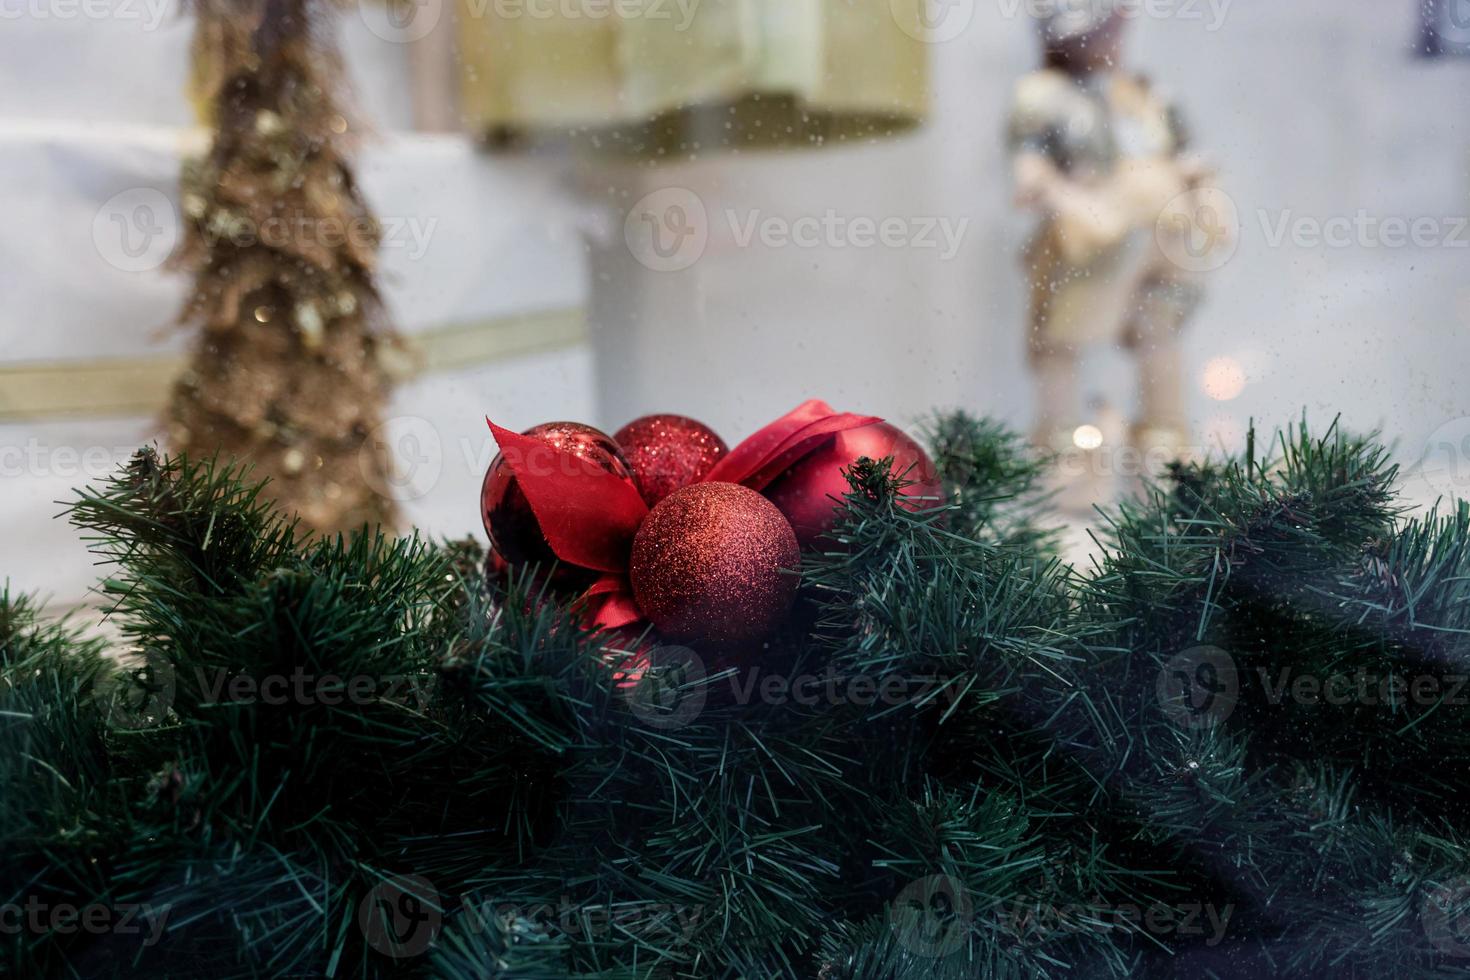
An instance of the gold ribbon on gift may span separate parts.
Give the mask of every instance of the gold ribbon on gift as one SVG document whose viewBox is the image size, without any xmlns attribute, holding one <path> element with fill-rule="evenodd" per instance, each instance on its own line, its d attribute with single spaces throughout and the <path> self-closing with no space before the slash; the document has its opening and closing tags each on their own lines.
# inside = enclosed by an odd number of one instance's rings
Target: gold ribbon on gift
<svg viewBox="0 0 1470 980">
<path fill-rule="evenodd" d="M 0 423 L 63 417 L 147 416 L 165 409 L 174 381 L 187 363 L 184 354 L 67 361 L 30 361 L 0 365 Z M 529 354 L 557 350 L 579 345 L 587 339 L 585 310 L 573 308 L 512 315 L 445 327 L 402 337 L 411 376 L 469 369 Z"/>
</svg>

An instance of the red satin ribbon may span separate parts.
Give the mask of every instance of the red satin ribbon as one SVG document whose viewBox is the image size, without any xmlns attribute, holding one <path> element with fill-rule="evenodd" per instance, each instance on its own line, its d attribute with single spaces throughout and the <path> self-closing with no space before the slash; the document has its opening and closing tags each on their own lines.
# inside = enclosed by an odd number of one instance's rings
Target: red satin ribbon
<svg viewBox="0 0 1470 980">
<path fill-rule="evenodd" d="M 577 600 L 590 627 L 613 629 L 634 625 L 642 619 L 626 573 L 633 538 L 649 510 L 634 486 L 593 462 L 500 427 L 487 419 L 502 453 L 520 485 L 553 552 L 564 562 L 605 573 Z M 881 421 L 879 417 L 836 412 L 823 401 L 812 399 L 754 433 L 728 453 L 700 482 L 733 482 L 761 491 L 786 470 L 838 433 Z"/>
<path fill-rule="evenodd" d="M 814 451 L 828 438 L 841 432 L 881 421 L 878 417 L 836 412 L 823 401 L 814 399 L 804 403 L 786 415 L 759 430 L 732 450 L 705 476 L 701 482 L 733 482 L 760 491 L 802 458 Z"/>
<path fill-rule="evenodd" d="M 610 630 L 634 625 L 643 619 L 632 592 L 627 574 L 607 574 L 598 579 L 583 595 L 578 601 L 584 621 L 591 627 Z"/>
<path fill-rule="evenodd" d="M 504 457 L 529 502 L 541 530 L 557 557 L 568 563 L 603 572 L 625 572 L 633 537 L 649 510 L 634 485 L 593 462 L 530 437 L 488 423 Z"/>
</svg>

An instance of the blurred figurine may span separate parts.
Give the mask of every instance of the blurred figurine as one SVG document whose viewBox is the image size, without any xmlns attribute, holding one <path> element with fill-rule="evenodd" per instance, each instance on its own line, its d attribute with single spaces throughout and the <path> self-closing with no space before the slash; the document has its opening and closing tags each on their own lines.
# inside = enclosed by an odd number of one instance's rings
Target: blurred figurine
<svg viewBox="0 0 1470 980">
<path fill-rule="evenodd" d="M 1187 155 L 1188 138 L 1177 111 L 1144 79 L 1120 69 L 1125 21 L 1114 2 L 1095 0 L 1084 4 L 1062 4 L 1038 21 L 1046 64 L 1018 81 L 1010 126 L 1017 204 L 1042 216 L 1024 257 L 1030 283 L 1029 354 L 1038 389 L 1037 444 L 1058 453 L 1103 452 L 1098 429 L 1080 417 L 1078 354 L 1088 343 L 1120 343 L 1133 353 L 1139 372 L 1139 400 L 1130 440 L 1139 457 L 1156 461 L 1184 450 L 1188 442 L 1180 332 L 1202 298 L 1198 272 L 1209 264 L 1192 260 L 1195 203 L 1189 196 L 1210 176 L 1203 164 Z M 1169 216 L 1186 217 L 1178 229 Z"/>
</svg>

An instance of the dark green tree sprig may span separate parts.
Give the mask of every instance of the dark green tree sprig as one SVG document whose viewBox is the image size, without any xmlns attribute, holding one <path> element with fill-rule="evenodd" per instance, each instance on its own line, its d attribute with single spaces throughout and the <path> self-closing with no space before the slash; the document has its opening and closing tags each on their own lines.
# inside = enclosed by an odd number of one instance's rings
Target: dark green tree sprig
<svg viewBox="0 0 1470 980">
<path fill-rule="evenodd" d="M 1032 553 L 1051 554 L 1057 549 L 1057 530 L 1047 520 L 1047 507 L 1051 496 L 1044 484 L 1049 458 L 1028 446 L 1022 436 L 999 423 L 957 411 L 937 413 L 924 423 L 922 434 L 954 507 L 947 518 L 952 528 L 967 537 Z"/>
<path fill-rule="evenodd" d="M 931 448 L 952 493 L 929 510 L 908 510 L 890 460 L 858 461 L 832 542 L 807 558 L 792 622 L 759 650 L 671 649 L 644 632 L 592 633 L 540 569 L 490 580 L 478 545 L 363 534 L 313 541 L 264 505 L 242 469 L 143 453 L 106 485 L 83 492 L 71 516 L 111 568 L 102 590 L 124 643 L 115 651 L 39 621 L 27 600 L 0 600 L 0 879 L 7 897 L 164 910 L 156 946 L 116 933 L 28 931 L 4 951 L 8 972 L 70 976 L 735 978 L 1186 977 L 1456 975 L 1470 896 L 1463 807 L 1464 709 L 1454 704 L 1316 705 L 1265 697 L 1258 672 L 1408 671 L 1448 677 L 1465 665 L 1470 508 L 1405 520 L 1393 496 L 1394 469 L 1374 439 L 1293 427 L 1258 457 L 1188 466 L 1113 516 L 1098 573 L 1086 577 L 1055 560 L 1041 518 L 1041 463 L 1006 429 L 952 413 L 934 421 Z M 1161 692 L 1197 647 L 1222 652 L 1242 680 L 1226 708 L 1200 722 Z M 282 701 L 239 696 L 231 684 L 301 674 L 326 682 Z M 840 698 L 772 696 L 764 680 L 831 679 Z M 1208 909 L 1218 928 L 1186 929 L 1186 910 Z M 433 929 L 395 934 L 395 913 Z M 900 697 L 853 696 L 891 683 Z M 347 698 L 357 676 L 381 682 Z"/>
</svg>

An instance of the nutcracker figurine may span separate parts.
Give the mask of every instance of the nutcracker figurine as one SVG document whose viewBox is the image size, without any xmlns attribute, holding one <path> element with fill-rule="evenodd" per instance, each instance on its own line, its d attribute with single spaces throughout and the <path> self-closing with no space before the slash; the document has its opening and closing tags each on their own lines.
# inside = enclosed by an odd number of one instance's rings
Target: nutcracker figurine
<svg viewBox="0 0 1470 980">
<path fill-rule="evenodd" d="M 1205 183 L 1210 172 L 1188 153 L 1188 137 L 1177 110 L 1146 80 L 1119 68 L 1126 22 L 1115 2 L 1094 0 L 1081 4 L 1062 3 L 1038 21 L 1045 57 L 1044 67 L 1023 77 L 1017 85 L 1009 132 L 1017 204 L 1041 216 L 1024 256 L 1030 287 L 1028 351 L 1040 401 L 1034 437 L 1038 445 L 1058 453 L 1100 452 L 1095 428 L 1089 441 L 1082 438 L 1077 362 L 1083 347 L 1098 343 L 1121 344 L 1134 354 L 1139 374 L 1139 400 L 1130 440 L 1140 459 L 1155 460 L 1183 452 L 1188 440 L 1179 333 L 1201 300 L 1200 264 L 1171 246 L 1168 235 L 1188 236 L 1198 229 L 1172 227 L 1169 212 L 1193 213 L 1188 197 Z"/>
</svg>

